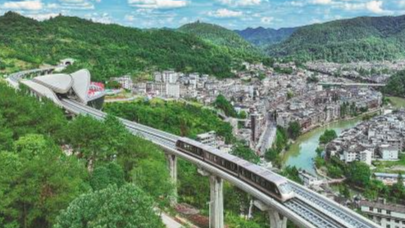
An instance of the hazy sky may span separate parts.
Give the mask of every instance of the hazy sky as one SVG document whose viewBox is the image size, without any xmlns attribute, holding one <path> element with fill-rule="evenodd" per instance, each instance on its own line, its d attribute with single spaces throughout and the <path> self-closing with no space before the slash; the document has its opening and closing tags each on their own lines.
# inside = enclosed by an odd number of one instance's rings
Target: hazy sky
<svg viewBox="0 0 405 228">
<path fill-rule="evenodd" d="M 328 21 L 336 19 L 364 16 L 398 15 L 405 14 L 405 0 L 206 0 L 86 0 L 0 0 L 0 15 L 8 11 L 16 11 L 27 16 L 42 20 L 58 14 L 77 16 L 104 23 L 116 23 L 128 26 L 145 28 L 158 27 L 165 27 L 176 28 L 183 24 L 198 20 L 218 24 L 231 29 L 243 29 L 247 27 L 256 27 L 260 26 L 276 28 L 297 26 Z"/>
</svg>

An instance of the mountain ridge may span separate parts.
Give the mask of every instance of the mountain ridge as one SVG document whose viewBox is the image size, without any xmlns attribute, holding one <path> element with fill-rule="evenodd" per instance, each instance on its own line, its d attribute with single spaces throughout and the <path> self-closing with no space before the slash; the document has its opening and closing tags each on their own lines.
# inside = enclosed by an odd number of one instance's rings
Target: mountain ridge
<svg viewBox="0 0 405 228">
<path fill-rule="evenodd" d="M 264 54 L 257 48 L 234 31 L 228 29 L 218 25 L 197 21 L 196 22 L 183 25 L 177 30 L 189 34 L 194 35 L 202 39 L 217 45 L 224 47 L 224 50 L 234 56 L 253 62 L 261 61 L 264 57 Z"/>
<path fill-rule="evenodd" d="M 259 26 L 260 27 L 253 28 L 249 27 L 245 29 L 241 30 L 235 30 L 236 34 L 237 33 L 246 40 L 255 45 L 259 47 L 263 47 L 276 44 L 282 42 L 291 36 L 298 28 L 299 27 L 283 28 L 276 29 L 270 28 L 266 28 Z"/>
<path fill-rule="evenodd" d="M 367 61 L 390 60 L 405 57 L 405 16 L 384 16 L 382 17 L 361 17 L 350 19 L 337 20 L 320 24 L 309 25 L 301 27 L 294 32 L 290 37 L 281 43 L 266 48 L 267 53 L 271 56 L 284 58 L 289 57 L 305 61 L 318 60 L 324 60 L 334 62 L 347 62 L 364 60 Z"/>
<path fill-rule="evenodd" d="M 195 36 L 180 32 L 166 29 L 146 30 L 121 26 L 116 24 L 103 24 L 76 17 L 59 16 L 43 21 L 37 21 L 13 12 L 9 12 L 0 17 L 0 71 L 0 73 L 5 73 L 39 67 L 42 63 L 55 64 L 61 59 L 69 57 L 78 60 L 73 67 L 88 68 L 97 81 L 104 81 L 112 77 L 128 74 L 136 75 L 138 72 L 171 69 L 184 72 L 197 72 L 209 74 L 222 78 L 233 77 L 232 68 L 238 66 L 240 59 L 236 59 L 231 54 L 224 52 L 222 47 L 205 41 Z"/>
</svg>

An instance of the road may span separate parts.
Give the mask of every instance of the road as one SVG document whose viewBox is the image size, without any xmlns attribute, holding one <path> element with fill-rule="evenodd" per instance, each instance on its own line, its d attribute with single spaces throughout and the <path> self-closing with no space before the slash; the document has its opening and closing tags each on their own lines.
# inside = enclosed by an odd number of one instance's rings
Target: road
<svg viewBox="0 0 405 228">
<path fill-rule="evenodd" d="M 266 124 L 266 128 L 263 133 L 262 138 L 263 136 L 262 141 L 260 144 L 260 151 L 261 155 L 264 155 L 267 149 L 271 148 L 275 140 L 277 128 L 274 123 L 273 123 L 268 120 Z"/>
<path fill-rule="evenodd" d="M 163 223 L 165 224 L 167 228 L 182 228 L 183 226 L 179 223 L 176 221 L 171 217 L 164 213 L 161 214 L 163 215 L 161 215 Z"/>
</svg>

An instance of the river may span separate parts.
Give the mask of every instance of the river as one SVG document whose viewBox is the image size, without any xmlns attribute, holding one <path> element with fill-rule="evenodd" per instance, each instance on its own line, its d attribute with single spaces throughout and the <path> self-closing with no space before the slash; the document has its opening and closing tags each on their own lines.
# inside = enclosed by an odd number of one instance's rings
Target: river
<svg viewBox="0 0 405 228">
<path fill-rule="evenodd" d="M 319 144 L 319 137 L 323 134 L 326 129 L 334 129 L 338 135 L 344 130 L 351 128 L 361 122 L 361 118 L 350 120 L 344 120 L 329 124 L 323 127 L 317 128 L 300 136 L 290 148 L 283 156 L 283 165 L 286 166 L 296 166 L 296 167 L 307 171 L 315 175 L 315 171 L 313 167 L 313 160 L 316 156 L 316 149 Z"/>
</svg>

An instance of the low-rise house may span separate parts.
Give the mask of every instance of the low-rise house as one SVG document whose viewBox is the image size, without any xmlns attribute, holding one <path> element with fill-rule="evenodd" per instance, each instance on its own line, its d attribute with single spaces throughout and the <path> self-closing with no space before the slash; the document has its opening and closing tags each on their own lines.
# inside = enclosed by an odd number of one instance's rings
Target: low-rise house
<svg viewBox="0 0 405 228">
<path fill-rule="evenodd" d="M 376 180 L 380 180 L 381 181 L 386 185 L 392 185 L 398 182 L 398 180 L 399 174 L 391 173 L 374 173 L 373 175 Z"/>
<path fill-rule="evenodd" d="M 405 206 L 396 204 L 391 204 L 382 202 L 359 201 L 359 207 L 362 213 L 366 215 L 368 218 L 384 228 L 405 228 Z"/>
</svg>

